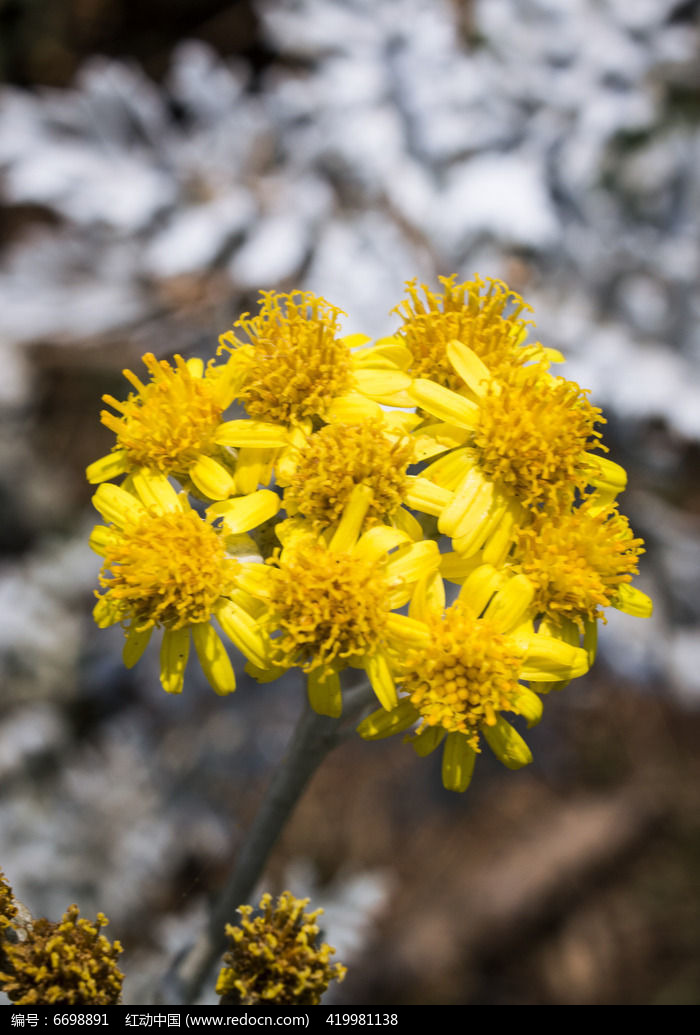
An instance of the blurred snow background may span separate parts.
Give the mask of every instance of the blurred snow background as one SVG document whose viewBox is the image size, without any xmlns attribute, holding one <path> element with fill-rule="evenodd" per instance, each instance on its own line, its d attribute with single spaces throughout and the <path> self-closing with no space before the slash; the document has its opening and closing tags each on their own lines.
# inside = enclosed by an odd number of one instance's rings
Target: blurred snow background
<svg viewBox="0 0 700 1035">
<path fill-rule="evenodd" d="M 78 64 L 67 86 L 0 86 L 0 544 L 0 643 L 4 691 L 0 732 L 0 826 L 4 869 L 34 911 L 57 915 L 72 900 L 115 916 L 119 936 L 138 947 L 139 971 L 148 975 L 185 943 L 208 890 L 220 880 L 270 764 L 282 752 L 299 694 L 247 685 L 223 706 L 193 680 L 181 702 L 163 698 L 148 659 L 131 675 L 120 668 L 118 636 L 93 631 L 88 613 L 97 565 L 86 546 L 91 511 L 81 469 L 110 445 L 96 421 L 102 391 L 124 392 L 119 372 L 145 352 L 212 354 L 217 337 L 263 288 L 310 287 L 347 311 L 346 329 L 380 336 L 397 326 L 388 313 L 414 275 L 433 285 L 439 273 L 502 277 L 534 306 L 538 338 L 568 355 L 563 373 L 588 387 L 608 416 L 607 441 L 631 475 L 622 506 L 649 544 L 639 584 L 655 598 L 656 616 L 646 624 L 615 613 L 601 635 L 601 656 L 587 696 L 570 705 L 580 722 L 595 715 L 596 683 L 653 698 L 690 723 L 700 698 L 700 329 L 700 4 L 687 0 L 262 0 L 245 6 L 253 26 L 245 47 L 184 38 L 169 48 L 159 76 L 149 75 L 133 56 L 92 56 Z M 345 844 L 357 867 L 335 882 L 336 863 L 311 847 L 319 893 L 338 931 L 325 933 L 359 952 L 362 939 L 346 932 L 349 900 L 373 915 L 393 887 L 380 860 Z M 572 771 L 556 741 L 569 714 L 557 699 L 562 718 L 540 734 L 538 763 L 546 781 Z M 417 759 L 409 777 L 423 784 L 438 776 Z M 501 775 L 486 769 L 484 789 Z"/>
</svg>

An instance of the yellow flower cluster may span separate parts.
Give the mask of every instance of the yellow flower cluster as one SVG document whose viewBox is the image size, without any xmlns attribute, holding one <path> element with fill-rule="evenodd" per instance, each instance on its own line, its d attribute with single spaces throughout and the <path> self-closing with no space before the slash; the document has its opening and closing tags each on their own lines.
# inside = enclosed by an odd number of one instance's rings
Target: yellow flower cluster
<svg viewBox="0 0 700 1035">
<path fill-rule="evenodd" d="M 500 281 L 440 279 L 441 293 L 409 282 L 406 299 L 394 309 L 401 322 L 394 336 L 373 342 L 361 335 L 341 335 L 342 311 L 310 292 L 262 292 L 257 315 L 244 314 L 221 338 L 217 356 L 209 360 L 144 357 L 148 380 L 123 372 L 133 390 L 123 402 L 107 395 L 102 421 L 116 436 L 112 451 L 88 467 L 88 479 L 98 485 L 93 502 L 105 521 L 92 533 L 91 544 L 103 559 L 95 617 L 100 627 L 120 623 L 125 631 L 124 661 L 133 666 L 156 628 L 162 629 L 160 679 L 167 692 L 181 692 L 191 642 L 215 692 L 226 695 L 236 687 L 227 640 L 246 657 L 248 671 L 264 683 L 295 667 L 306 673 L 309 700 L 319 714 L 341 715 L 343 670 L 363 669 L 382 707 L 359 726 L 363 737 L 374 740 L 403 731 L 421 756 L 443 743 L 443 782 L 449 789 L 464 790 L 484 741 L 512 769 L 531 761 L 526 743 L 503 714 L 522 716 L 530 726 L 542 716 L 542 694 L 584 673 L 594 658 L 597 623 L 609 606 L 643 617 L 651 613 L 651 600 L 630 584 L 643 548 L 616 504 L 626 482 L 625 470 L 604 455 L 601 413 L 578 385 L 550 372 L 562 354 L 529 339 L 529 306 Z"/>
<path fill-rule="evenodd" d="M 0 987 L 14 1005 L 51 1005 L 76 1006 L 117 1005 L 121 1000 L 123 976 L 116 963 L 123 949 L 118 941 L 111 943 L 100 931 L 109 922 L 101 912 L 93 923 L 81 917 L 77 905 L 71 905 L 58 924 L 44 918 L 20 920 L 11 889 L 0 873 L 0 965 Z"/>
<path fill-rule="evenodd" d="M 230 942 L 230 949 L 224 956 L 224 965 L 218 977 L 216 992 L 227 1005 L 318 1005 L 332 980 L 342 981 L 347 970 L 342 964 L 330 964 L 330 957 L 336 950 L 325 943 L 316 945 L 319 929 L 316 921 L 323 910 L 304 913 L 310 899 L 297 899 L 287 890 L 274 903 L 270 893 L 263 894 L 256 912 L 249 904 L 238 908 L 241 918 L 240 926 L 227 925 L 226 932 Z"/>
</svg>

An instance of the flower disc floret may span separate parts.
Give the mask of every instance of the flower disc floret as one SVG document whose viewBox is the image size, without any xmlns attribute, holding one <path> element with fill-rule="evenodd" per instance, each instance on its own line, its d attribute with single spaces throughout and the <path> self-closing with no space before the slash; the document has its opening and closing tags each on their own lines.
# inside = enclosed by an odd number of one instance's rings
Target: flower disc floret
<svg viewBox="0 0 700 1035">
<path fill-rule="evenodd" d="M 245 314 L 234 324 L 244 332 L 250 343 L 234 339 L 232 362 L 241 367 L 238 395 L 250 417 L 266 421 L 287 424 L 325 415 L 333 399 L 346 393 L 353 385 L 350 350 L 338 336 L 341 311 L 313 293 L 299 291 L 285 294 L 262 292 L 260 311 L 255 317 Z"/>
<path fill-rule="evenodd" d="M 251 906 L 242 906 L 237 910 L 241 915 L 240 925 L 225 927 L 231 948 L 224 956 L 224 966 L 219 975 L 216 991 L 227 1005 L 318 1005 L 331 980 L 342 981 L 347 969 L 340 964 L 331 965 L 330 957 L 336 950 L 325 943 L 317 945 L 318 930 L 317 918 L 324 911 L 304 912 L 309 899 L 297 899 L 289 892 L 284 892 L 274 903 L 271 894 L 263 894 L 256 916 Z"/>
<path fill-rule="evenodd" d="M 408 298 L 392 310 L 405 321 L 397 334 L 410 350 L 413 357 L 410 372 L 416 377 L 428 378 L 452 390 L 461 390 L 462 382 L 447 357 L 447 345 L 455 339 L 469 346 L 493 373 L 514 363 L 519 364 L 532 359 L 534 350 L 521 347 L 531 321 L 521 319 L 521 314 L 531 310 L 521 297 L 497 280 L 484 281 L 480 278 L 457 284 L 454 276 L 438 278 L 444 289 L 441 295 L 422 285 L 423 298 L 420 294 L 416 280 L 406 283 Z"/>
<path fill-rule="evenodd" d="M 388 607 L 388 587 L 377 565 L 351 554 L 333 552 L 322 543 L 310 540 L 298 542 L 293 550 L 286 550 L 278 561 L 272 601 L 275 624 L 282 632 L 274 642 L 275 663 L 282 666 L 301 665 L 306 673 L 373 652 L 381 640 L 387 621 Z"/>
<path fill-rule="evenodd" d="M 479 751 L 479 731 L 483 725 L 494 726 L 498 713 L 510 710 L 523 689 L 518 682 L 523 656 L 512 639 L 502 633 L 486 618 L 477 619 L 468 606 L 458 600 L 440 617 L 434 616 L 429 619 L 430 642 L 410 655 L 403 685 L 425 726 L 439 726 L 448 733 L 464 733 L 474 751 Z"/>
<path fill-rule="evenodd" d="M 491 382 L 479 404 L 478 416 L 473 435 L 473 445 L 481 471 L 494 482 L 499 484 L 526 506 L 533 508 L 570 496 L 575 489 L 583 490 L 590 474 L 586 451 L 597 447 L 601 435 L 595 425 L 604 421 L 600 410 L 589 402 L 586 391 L 573 382 L 543 374 L 537 367 L 516 369 L 500 380 Z"/>
<path fill-rule="evenodd" d="M 372 497 L 363 526 L 367 528 L 389 519 L 404 500 L 408 482 L 406 470 L 411 461 L 414 446 L 408 436 L 390 438 L 383 429 L 381 421 L 368 421 L 360 424 L 331 424 L 310 436 L 296 458 L 295 468 L 285 492 L 285 506 L 290 514 L 298 513 L 308 520 L 315 531 L 321 531 L 339 519 L 356 484 L 364 484 L 372 489 Z"/>
<path fill-rule="evenodd" d="M 172 630 L 209 620 L 216 602 L 231 590 L 240 564 L 233 558 L 227 558 L 223 536 L 191 510 L 146 513 L 125 524 L 106 545 L 103 566 L 99 581 L 105 592 L 103 596 L 113 615 L 113 621 L 131 621 L 137 629 L 159 626 Z"/>
<path fill-rule="evenodd" d="M 643 540 L 635 538 L 627 518 L 618 511 L 616 505 L 598 509 L 588 501 L 568 512 L 536 514 L 530 524 L 517 530 L 514 554 L 514 569 L 526 575 L 535 588 L 534 608 L 555 623 L 568 618 L 583 631 L 585 621 L 604 617 L 602 609 L 615 604 L 621 586 L 631 582 L 638 569 L 638 559 L 643 551 Z"/>
</svg>

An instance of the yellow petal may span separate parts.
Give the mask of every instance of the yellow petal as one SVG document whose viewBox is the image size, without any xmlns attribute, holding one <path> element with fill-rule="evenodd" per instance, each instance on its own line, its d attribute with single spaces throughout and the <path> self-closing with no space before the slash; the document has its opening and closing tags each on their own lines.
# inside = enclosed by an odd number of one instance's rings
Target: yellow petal
<svg viewBox="0 0 700 1035">
<path fill-rule="evenodd" d="M 446 789 L 459 792 L 465 791 L 471 782 L 476 756 L 475 752 L 463 733 L 448 733 L 443 751 L 442 762 L 442 777 L 443 785 Z"/>
<path fill-rule="evenodd" d="M 509 580 L 498 592 L 486 609 L 485 617 L 496 626 L 497 631 L 506 632 L 513 629 L 525 615 L 534 598 L 534 588 L 525 575 L 517 575 Z"/>
<path fill-rule="evenodd" d="M 343 336 L 339 339 L 349 350 L 358 349 L 370 342 L 372 340 L 368 335 L 360 333 L 354 333 Z"/>
<path fill-rule="evenodd" d="M 89 547 L 96 553 L 101 556 L 105 556 L 108 549 L 115 541 L 118 535 L 114 530 L 104 525 L 96 525 L 91 532 L 89 539 Z"/>
<path fill-rule="evenodd" d="M 490 565 L 481 564 L 472 571 L 463 582 L 459 595 L 459 600 L 468 606 L 475 617 L 480 616 L 498 590 L 503 580 L 503 574 Z"/>
<path fill-rule="evenodd" d="M 442 487 L 453 492 L 457 491 L 466 476 L 474 467 L 473 457 L 468 449 L 458 448 L 440 457 L 423 469 L 422 476 Z M 469 432 L 464 432 L 465 436 Z"/>
<path fill-rule="evenodd" d="M 469 430 L 444 422 L 436 424 L 427 425 L 414 432 L 414 458 L 415 462 L 423 461 L 451 449 L 462 446 L 469 437 Z"/>
<path fill-rule="evenodd" d="M 538 723 L 541 719 L 543 712 L 543 706 L 541 698 L 535 693 L 527 688 L 522 687 L 518 695 L 511 705 L 511 709 L 517 714 L 521 715 L 527 720 L 528 728 L 530 728 Z"/>
<path fill-rule="evenodd" d="M 351 392 L 333 400 L 326 412 L 326 419 L 331 423 L 347 423 L 354 424 L 373 419 L 381 419 L 383 414 L 380 404 L 369 399 L 358 392 Z"/>
<path fill-rule="evenodd" d="M 145 629 L 139 629 L 131 628 L 128 632 L 122 655 L 124 664 L 126 668 L 131 668 L 136 664 L 143 654 L 151 638 L 153 627 L 151 626 Z"/>
<path fill-rule="evenodd" d="M 216 616 L 225 634 L 253 665 L 261 669 L 269 667 L 268 642 L 254 618 L 242 607 L 232 601 L 225 601 L 216 608 Z"/>
<path fill-rule="evenodd" d="M 127 471 L 127 458 L 125 450 L 115 450 L 109 454 L 100 458 L 88 466 L 86 470 L 86 475 L 88 482 L 94 484 L 102 482 L 118 476 Z"/>
<path fill-rule="evenodd" d="M 383 652 L 379 651 L 364 658 L 364 667 L 374 691 L 380 703 L 385 710 L 390 711 L 398 706 L 398 699 L 395 686 L 386 656 Z"/>
<path fill-rule="evenodd" d="M 274 491 L 266 489 L 261 489 L 244 496 L 214 504 L 207 509 L 207 516 L 212 520 L 220 516 L 223 520 L 223 525 L 230 534 L 235 535 L 241 534 L 257 527 L 275 515 L 280 507 L 280 498 Z"/>
<path fill-rule="evenodd" d="M 453 551 L 441 554 L 440 571 L 442 576 L 449 581 L 457 583 L 461 583 L 482 563 L 481 558 L 474 556 L 467 558 Z"/>
<path fill-rule="evenodd" d="M 201 455 L 194 465 L 189 469 L 189 475 L 193 483 L 207 499 L 224 500 L 234 492 L 235 484 L 233 477 L 219 462 L 208 456 Z"/>
<path fill-rule="evenodd" d="M 288 669 L 278 666 L 270 666 L 262 668 L 248 662 L 245 667 L 245 672 L 253 678 L 259 683 L 264 684 L 274 681 L 286 673 Z"/>
<path fill-rule="evenodd" d="M 352 551 L 353 556 L 372 564 L 376 563 L 384 555 L 399 545 L 411 541 L 404 531 L 386 526 L 378 525 L 365 532 L 358 541 Z"/>
<path fill-rule="evenodd" d="M 392 396 L 409 388 L 411 384 L 411 378 L 406 374 L 397 370 L 378 370 L 367 368 L 355 368 L 354 373 L 355 385 L 360 392 L 379 402 L 383 402 L 388 405 L 392 405 Z"/>
<path fill-rule="evenodd" d="M 478 511 L 479 503 L 466 515 L 462 525 L 462 529 L 469 527 L 467 531 L 462 531 L 453 538 L 453 545 L 456 551 L 466 557 L 470 557 L 482 548 L 486 549 L 491 535 L 496 531 L 506 512 L 506 505 L 498 504 L 495 497 L 490 509 Z"/>
<path fill-rule="evenodd" d="M 496 567 L 500 567 L 504 564 L 512 545 L 516 521 L 513 508 L 506 508 L 494 531 L 489 535 L 484 547 L 483 558 L 486 563 L 492 564 Z"/>
<path fill-rule="evenodd" d="M 398 340 L 387 339 L 380 344 L 378 343 L 373 347 L 354 354 L 352 360 L 356 369 L 366 368 L 381 369 L 406 370 L 412 362 L 412 352 Z"/>
<path fill-rule="evenodd" d="M 449 490 L 444 489 L 422 477 L 409 477 L 408 484 L 404 497 L 407 504 L 414 509 L 435 516 L 439 516 L 445 508 L 452 501 L 453 495 Z"/>
<path fill-rule="evenodd" d="M 445 607 L 446 600 L 444 582 L 438 572 L 434 572 L 418 580 L 409 605 L 409 617 L 421 621 L 427 621 L 429 617 L 441 614 Z"/>
<path fill-rule="evenodd" d="M 598 625 L 596 618 L 585 622 L 584 627 L 584 638 L 583 645 L 588 657 L 589 667 L 594 663 L 597 651 Z"/>
<path fill-rule="evenodd" d="M 417 734 L 411 738 L 406 738 L 411 745 L 416 754 L 420 757 L 426 757 L 436 749 L 442 742 L 446 735 L 444 728 L 439 726 L 425 726 L 419 730 Z"/>
<path fill-rule="evenodd" d="M 390 644 L 399 651 L 413 648 L 427 647 L 430 643 L 430 633 L 425 623 L 414 618 L 393 612 L 386 616 L 386 633 Z"/>
<path fill-rule="evenodd" d="M 438 570 L 440 562 L 439 550 L 436 542 L 432 540 L 427 540 L 401 547 L 391 556 L 386 567 L 386 574 L 390 580 L 412 583 Z"/>
<path fill-rule="evenodd" d="M 484 525 L 490 514 L 494 496 L 494 488 L 492 483 L 486 479 L 478 469 L 473 468 L 463 477 L 450 503 L 445 509 L 439 519 L 438 526 L 441 533 L 453 537 L 463 536 L 474 527 Z"/>
<path fill-rule="evenodd" d="M 189 654 L 190 640 L 190 632 L 188 626 L 175 630 L 164 630 L 160 653 L 160 677 L 161 683 L 166 692 L 173 694 L 181 694 L 183 687 L 185 670 Z"/>
<path fill-rule="evenodd" d="M 357 731 L 364 740 L 379 740 L 404 731 L 408 729 L 417 721 L 419 714 L 416 709 L 407 698 L 400 701 L 392 711 L 388 712 L 382 708 L 376 711 L 362 721 L 357 728 Z"/>
<path fill-rule="evenodd" d="M 423 538 L 423 531 L 420 522 L 406 509 L 402 505 L 391 515 L 391 520 L 394 527 L 404 533 L 411 541 L 418 541 Z"/>
<path fill-rule="evenodd" d="M 479 409 L 477 405 L 451 390 L 426 379 L 416 379 L 409 390 L 410 395 L 419 406 L 434 416 L 451 424 L 455 424 L 460 427 L 471 429 L 475 427 L 478 420 Z"/>
<path fill-rule="evenodd" d="M 400 410 L 383 411 L 383 418 L 386 428 L 391 432 L 398 434 L 409 434 L 416 426 L 422 422 L 421 416 L 414 412 L 408 412 Z"/>
<path fill-rule="evenodd" d="M 236 491 L 242 495 L 251 493 L 257 490 L 259 484 L 266 484 L 269 480 L 268 474 L 269 466 L 277 453 L 274 449 L 250 447 L 244 446 L 239 450 L 235 473 Z"/>
<path fill-rule="evenodd" d="M 265 449 L 283 447 L 287 445 L 289 440 L 289 435 L 285 427 L 278 424 L 247 419 L 227 421 L 221 424 L 214 435 L 214 441 L 220 445 L 232 447 L 249 447 Z"/>
<path fill-rule="evenodd" d="M 520 678 L 535 682 L 576 678 L 584 674 L 589 668 L 588 658 L 586 650 L 571 645 L 555 638 L 538 633 L 528 637 L 518 637 L 519 645 L 525 650 L 526 658 L 521 669 Z"/>
<path fill-rule="evenodd" d="M 309 673 L 307 679 L 307 690 L 309 702 L 313 710 L 318 714 L 336 718 L 342 714 L 342 695 L 339 675 L 334 669 L 318 667 Z"/>
<path fill-rule="evenodd" d="M 613 605 L 617 609 L 632 616 L 646 618 L 651 616 L 653 612 L 653 603 L 650 597 L 638 589 L 628 584 L 623 583 L 619 587 Z"/>
<path fill-rule="evenodd" d="M 145 510 L 137 498 L 122 488 L 109 483 L 101 483 L 92 498 L 93 505 L 108 523 L 112 523 L 121 528 L 129 521 L 135 521 L 144 516 Z"/>
<path fill-rule="evenodd" d="M 456 339 L 447 344 L 447 356 L 451 364 L 470 390 L 476 395 L 480 397 L 486 393 L 491 377 L 489 370 L 482 361 L 470 347 Z"/>
<path fill-rule="evenodd" d="M 235 674 L 229 657 L 222 640 L 209 622 L 193 624 L 192 629 L 192 636 L 197 654 L 204 673 L 210 684 L 218 695 L 223 696 L 233 692 L 236 687 Z"/>
<path fill-rule="evenodd" d="M 498 759 L 508 768 L 512 770 L 518 769 L 532 761 L 532 755 L 528 746 L 520 735 L 512 726 L 499 716 L 493 726 L 482 726 L 482 732 L 491 749 Z"/>
<path fill-rule="evenodd" d="M 627 473 L 622 466 L 604 457 L 595 454 L 587 453 L 586 458 L 590 464 L 591 470 L 589 478 L 591 485 L 607 494 L 606 499 L 613 498 L 625 489 L 627 482 Z M 604 499 L 601 495 L 601 504 Z"/>
<path fill-rule="evenodd" d="M 93 618 L 99 629 L 106 628 L 122 620 L 122 615 L 117 611 L 107 594 L 98 598 L 93 609 Z"/>
<path fill-rule="evenodd" d="M 186 367 L 190 375 L 195 378 L 200 379 L 203 377 L 204 371 L 204 364 L 202 359 L 198 357 L 191 357 L 186 362 Z"/>
<path fill-rule="evenodd" d="M 357 484 L 353 489 L 344 508 L 340 521 L 329 543 L 329 550 L 338 553 L 351 551 L 356 544 L 366 515 L 373 497 L 371 488 L 363 484 Z"/>
<path fill-rule="evenodd" d="M 159 472 L 141 469 L 132 475 L 132 482 L 135 490 L 144 505 L 148 509 L 154 508 L 158 513 L 177 512 L 182 508 L 177 493 L 166 477 Z"/>
</svg>

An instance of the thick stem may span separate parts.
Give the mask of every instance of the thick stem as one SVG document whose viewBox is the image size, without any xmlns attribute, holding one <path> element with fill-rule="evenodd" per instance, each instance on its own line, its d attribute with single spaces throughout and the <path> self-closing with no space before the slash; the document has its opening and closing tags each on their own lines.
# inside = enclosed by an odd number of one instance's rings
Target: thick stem
<svg viewBox="0 0 700 1035">
<path fill-rule="evenodd" d="M 248 902 L 276 842 L 313 774 L 331 750 L 350 735 L 359 716 L 371 702 L 371 692 L 366 684 L 344 693 L 344 708 L 342 720 L 320 716 L 306 707 L 297 724 L 287 751 L 271 781 L 236 861 L 234 870 L 213 909 L 208 926 L 179 966 L 175 978 L 182 1001 L 191 1004 L 195 1002 L 215 962 L 221 956 L 226 944 L 225 925 L 234 921 L 236 907 Z"/>
</svg>

